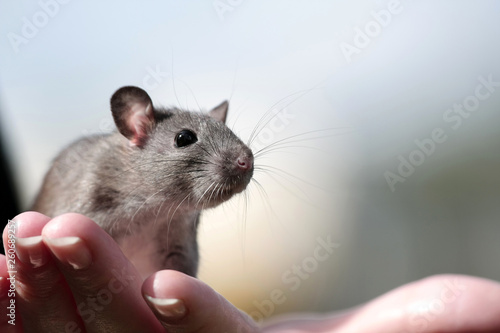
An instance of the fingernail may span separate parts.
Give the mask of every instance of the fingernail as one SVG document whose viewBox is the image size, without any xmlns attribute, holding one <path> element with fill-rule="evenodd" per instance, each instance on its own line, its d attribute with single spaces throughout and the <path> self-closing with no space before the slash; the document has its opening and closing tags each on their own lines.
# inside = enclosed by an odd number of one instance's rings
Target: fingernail
<svg viewBox="0 0 500 333">
<path fill-rule="evenodd" d="M 70 265 L 76 270 L 87 268 L 92 262 L 92 258 L 89 250 L 86 246 L 82 239 L 78 237 L 63 237 L 59 238 L 44 238 L 44 241 L 59 261 L 66 263 Z"/>
<path fill-rule="evenodd" d="M 34 237 L 16 238 L 16 253 L 19 260 L 26 265 L 30 265 L 34 268 L 40 267 L 46 263 L 48 259 L 48 254 L 42 243 L 42 236 L 32 236 Z"/>
<path fill-rule="evenodd" d="M 152 297 L 148 295 L 145 295 L 150 304 L 162 315 L 168 318 L 180 318 L 186 314 L 186 308 L 183 301 L 179 299 L 157 298 Z"/>
</svg>

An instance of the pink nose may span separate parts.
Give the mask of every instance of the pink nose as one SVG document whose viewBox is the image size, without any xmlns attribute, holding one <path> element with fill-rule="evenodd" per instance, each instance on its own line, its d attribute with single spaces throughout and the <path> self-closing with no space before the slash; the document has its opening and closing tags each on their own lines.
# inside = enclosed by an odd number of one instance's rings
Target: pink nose
<svg viewBox="0 0 500 333">
<path fill-rule="evenodd" d="M 240 169 L 244 171 L 251 169 L 253 166 L 253 157 L 240 156 L 237 160 L 237 164 L 239 168 Z"/>
</svg>

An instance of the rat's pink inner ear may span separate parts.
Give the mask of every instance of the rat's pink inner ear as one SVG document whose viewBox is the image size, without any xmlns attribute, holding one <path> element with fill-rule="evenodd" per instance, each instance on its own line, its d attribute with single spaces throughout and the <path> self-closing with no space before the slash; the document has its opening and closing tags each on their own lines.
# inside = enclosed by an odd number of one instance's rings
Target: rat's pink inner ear
<svg viewBox="0 0 500 333">
<path fill-rule="evenodd" d="M 129 117 L 127 120 L 128 126 L 130 130 L 133 134 L 129 139 L 132 144 L 138 146 L 142 146 L 148 138 L 150 134 L 154 127 L 155 122 L 151 104 L 148 104 L 145 109 L 143 105 L 132 105 L 131 108 Z"/>
<path fill-rule="evenodd" d="M 209 116 L 225 124 L 227 115 L 228 109 L 228 102 L 224 101 L 209 112 Z"/>
<path fill-rule="evenodd" d="M 115 123 L 120 133 L 128 139 L 132 145 L 141 146 L 147 141 L 155 125 L 155 120 L 152 102 L 147 92 L 140 88 L 132 86 L 127 86 L 119 89 L 114 93 L 111 99 L 111 109 Z"/>
</svg>

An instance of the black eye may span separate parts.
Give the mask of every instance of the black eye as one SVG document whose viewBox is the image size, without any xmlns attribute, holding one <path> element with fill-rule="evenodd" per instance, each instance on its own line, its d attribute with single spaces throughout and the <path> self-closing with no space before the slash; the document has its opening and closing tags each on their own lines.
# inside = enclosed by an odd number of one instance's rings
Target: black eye
<svg viewBox="0 0 500 333">
<path fill-rule="evenodd" d="M 196 134 L 189 130 L 182 130 L 176 135 L 175 140 L 176 147 L 182 147 L 187 146 L 194 143 L 198 141 Z"/>
</svg>

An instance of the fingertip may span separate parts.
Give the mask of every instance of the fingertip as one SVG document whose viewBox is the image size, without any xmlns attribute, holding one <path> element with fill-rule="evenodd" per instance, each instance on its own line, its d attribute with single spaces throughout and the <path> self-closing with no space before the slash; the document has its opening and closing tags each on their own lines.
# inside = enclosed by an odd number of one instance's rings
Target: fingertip
<svg viewBox="0 0 500 333">
<path fill-rule="evenodd" d="M 150 275 L 144 282 L 142 288 L 142 293 L 152 297 L 163 298 L 178 298 L 182 296 L 186 296 L 186 292 L 197 286 L 201 281 L 180 272 L 173 270 L 163 270 Z"/>
<path fill-rule="evenodd" d="M 92 264 L 92 255 L 89 249 L 83 240 L 78 237 L 62 237 L 58 238 L 44 238 L 43 240 L 53 254 L 60 262 L 70 266 L 75 270 L 79 270 L 87 268 Z"/>
<path fill-rule="evenodd" d="M 144 295 L 147 303 L 152 310 L 159 315 L 170 320 L 178 320 L 183 318 L 187 313 L 187 309 L 185 304 L 183 300 L 174 298 L 158 298 L 152 297 L 148 295 Z"/>
<path fill-rule="evenodd" d="M 40 235 L 43 228 L 50 220 L 50 217 L 40 213 L 31 211 L 21 213 L 9 220 L 3 232 L 3 238 L 8 237 L 9 234 L 13 234 L 17 237 L 29 237 L 36 236 Z"/>
<path fill-rule="evenodd" d="M 75 236 L 75 232 L 81 233 L 81 231 L 87 230 L 89 226 L 92 227 L 96 225 L 94 221 L 87 217 L 83 215 L 75 213 L 67 213 L 55 217 L 46 225 L 43 231 L 42 235 L 46 237 L 53 238 L 67 237 L 71 236 Z"/>
<path fill-rule="evenodd" d="M 164 270 L 155 273 L 148 277 L 144 282 L 142 286 L 142 294 L 148 305 L 164 325 L 182 325 L 185 320 L 191 323 L 194 322 L 192 318 L 188 318 L 190 314 L 190 310 L 198 307 L 197 300 L 194 296 L 204 292 L 202 282 L 196 279 L 177 271 L 171 270 Z"/>
<path fill-rule="evenodd" d="M 3 283 L 5 283 L 5 281 L 4 281 L 8 275 L 7 270 L 6 262 L 6 258 L 4 255 L 0 254 L 0 291 L 4 290 L 3 289 Z M 2 292 L 0 292 L 0 295 L 2 295 Z"/>
<path fill-rule="evenodd" d="M 165 270 L 156 273 L 147 278 L 143 284 L 142 293 L 145 300 L 167 331 L 198 332 L 212 333 L 224 331 L 231 332 L 257 332 L 256 325 L 230 303 L 208 285 L 197 279 L 179 272 L 171 270 Z"/>
<path fill-rule="evenodd" d="M 15 217 L 11 219 L 12 221 L 19 220 L 28 220 L 45 219 L 49 219 L 51 218 L 39 212 L 33 211 L 25 211 L 27 212 L 23 212 L 15 216 Z"/>
<path fill-rule="evenodd" d="M 42 236 L 45 242 L 49 239 L 69 238 L 76 237 L 81 239 L 92 248 L 98 244 L 109 244 L 114 243 L 114 241 L 109 234 L 104 231 L 98 224 L 91 219 L 83 215 L 75 213 L 68 213 L 66 214 L 60 215 L 50 220 L 43 229 Z"/>
<path fill-rule="evenodd" d="M 0 300 L 3 300 L 7 295 L 8 285 L 9 283 L 7 279 L 8 275 L 6 263 L 6 258 L 4 255 L 0 255 Z"/>
</svg>

